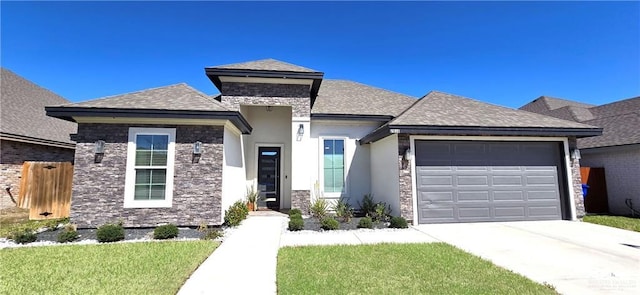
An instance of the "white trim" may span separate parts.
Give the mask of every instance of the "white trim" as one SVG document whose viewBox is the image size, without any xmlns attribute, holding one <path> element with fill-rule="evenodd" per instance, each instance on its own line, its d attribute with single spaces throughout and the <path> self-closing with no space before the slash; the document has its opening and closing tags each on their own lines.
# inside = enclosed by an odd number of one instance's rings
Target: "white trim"
<svg viewBox="0 0 640 295">
<path fill-rule="evenodd" d="M 292 123 L 295 122 L 310 122 L 311 120 L 311 118 L 309 117 L 292 117 Z"/>
<path fill-rule="evenodd" d="M 319 188 L 324 199 L 339 199 L 343 195 L 348 195 L 349 189 L 349 185 L 347 181 L 348 169 L 350 166 L 350 158 L 347 156 L 348 152 L 347 144 L 349 137 L 345 135 L 326 136 L 320 135 L 318 138 L 318 176 Z M 324 139 L 337 140 L 343 140 L 343 159 L 344 163 L 343 172 L 343 188 L 342 192 L 332 192 L 330 193 L 324 192 Z"/>
<path fill-rule="evenodd" d="M 224 76 L 220 76 L 219 78 L 221 82 L 225 82 L 248 83 L 253 83 L 276 84 L 285 84 L 308 85 L 312 85 L 314 79 L 300 79 L 290 78 L 286 79 L 282 78 L 273 78 L 251 77 L 242 77 Z"/>
<path fill-rule="evenodd" d="M 281 143 L 255 143 L 254 153 L 255 173 L 256 180 L 255 182 L 257 188 L 259 175 L 258 173 L 259 159 L 259 147 L 279 147 L 280 149 L 280 192 L 279 201 L 281 210 L 283 208 L 284 200 L 284 181 L 286 176 L 284 168 L 285 166 L 285 144 Z"/>
<path fill-rule="evenodd" d="M 566 169 L 567 182 L 569 195 L 568 195 L 570 207 L 571 220 L 576 220 L 576 212 L 573 187 L 572 167 L 570 163 L 569 155 L 568 140 L 566 137 L 542 137 L 520 136 L 439 136 L 417 135 L 409 135 L 410 145 L 410 153 L 413 159 L 410 164 L 411 166 L 412 194 L 413 210 L 413 224 L 418 224 L 417 184 L 416 173 L 415 140 L 436 140 L 459 141 L 534 141 L 557 142 L 562 142 L 564 147 L 564 160 Z M 560 200 L 561 203 L 567 200 Z"/>
<path fill-rule="evenodd" d="M 124 208 L 168 208 L 172 207 L 173 186 L 175 156 L 175 148 L 176 128 L 145 128 L 131 127 L 129 129 L 127 153 L 127 161 L 125 183 L 125 187 Z M 135 175 L 136 138 L 138 134 L 161 135 L 168 135 L 167 168 L 166 175 L 165 200 L 134 200 L 135 184 Z"/>
</svg>

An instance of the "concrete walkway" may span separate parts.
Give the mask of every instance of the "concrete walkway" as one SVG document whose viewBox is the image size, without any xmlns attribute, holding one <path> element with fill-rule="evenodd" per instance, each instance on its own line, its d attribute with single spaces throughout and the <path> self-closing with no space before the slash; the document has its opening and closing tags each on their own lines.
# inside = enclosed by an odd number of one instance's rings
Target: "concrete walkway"
<svg viewBox="0 0 640 295">
<path fill-rule="evenodd" d="M 276 273 L 277 257 L 280 241 L 280 236 L 287 218 L 283 216 L 250 216 L 216 249 L 190 277 L 178 292 L 179 295 L 188 294 L 276 294 Z"/>
</svg>

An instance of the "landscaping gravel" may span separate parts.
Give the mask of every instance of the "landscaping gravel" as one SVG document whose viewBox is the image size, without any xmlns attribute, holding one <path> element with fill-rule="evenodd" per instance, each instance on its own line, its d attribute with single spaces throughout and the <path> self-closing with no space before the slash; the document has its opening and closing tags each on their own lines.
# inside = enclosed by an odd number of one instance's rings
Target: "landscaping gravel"
<svg viewBox="0 0 640 295">
<path fill-rule="evenodd" d="M 314 217 L 307 217 L 303 218 L 304 224 L 304 230 L 320 231 L 324 231 L 321 226 L 320 220 Z M 339 230 L 360 230 L 357 226 L 359 222 L 362 217 L 354 217 L 348 222 L 342 222 L 342 219 L 336 218 L 339 222 L 340 225 Z M 388 228 L 388 223 L 384 222 L 373 222 L 373 229 L 383 229 Z"/>
<path fill-rule="evenodd" d="M 125 228 L 125 240 L 148 240 L 153 239 L 153 234 L 154 228 Z M 181 227 L 179 229 L 178 239 L 200 239 L 204 235 L 195 228 Z M 79 235 L 78 241 L 89 240 L 97 240 L 96 233 L 97 229 L 78 229 L 77 232 Z M 37 241 L 57 241 L 57 236 L 63 229 L 59 229 L 54 231 L 46 231 L 38 234 Z"/>
</svg>

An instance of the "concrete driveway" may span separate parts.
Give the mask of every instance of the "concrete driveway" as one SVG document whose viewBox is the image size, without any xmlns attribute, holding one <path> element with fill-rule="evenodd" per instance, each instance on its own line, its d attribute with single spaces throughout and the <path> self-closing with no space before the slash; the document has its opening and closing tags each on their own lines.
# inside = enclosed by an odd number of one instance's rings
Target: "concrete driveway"
<svg viewBox="0 0 640 295">
<path fill-rule="evenodd" d="M 640 294 L 640 233 L 628 231 L 582 222 L 559 221 L 441 224 L 419 225 L 415 228 L 439 240 L 453 245 L 541 283 L 547 282 L 555 287 L 557 291 L 563 294 Z"/>
</svg>

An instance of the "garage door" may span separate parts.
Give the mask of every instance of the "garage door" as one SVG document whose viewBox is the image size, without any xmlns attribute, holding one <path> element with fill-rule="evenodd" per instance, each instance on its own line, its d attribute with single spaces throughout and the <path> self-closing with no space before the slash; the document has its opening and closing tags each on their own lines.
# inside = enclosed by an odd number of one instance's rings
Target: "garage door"
<svg viewBox="0 0 640 295">
<path fill-rule="evenodd" d="M 553 220 L 562 218 L 559 186 L 560 156 L 560 144 L 556 142 L 489 142 L 467 141 L 427 141 L 415 140 L 415 152 L 419 223 L 473 222 L 488 221 Z"/>
</svg>

